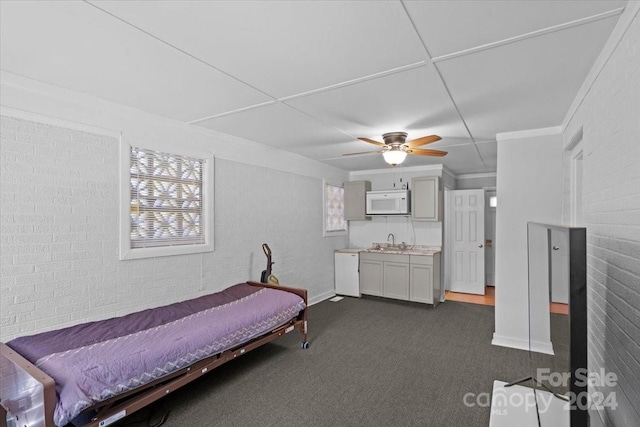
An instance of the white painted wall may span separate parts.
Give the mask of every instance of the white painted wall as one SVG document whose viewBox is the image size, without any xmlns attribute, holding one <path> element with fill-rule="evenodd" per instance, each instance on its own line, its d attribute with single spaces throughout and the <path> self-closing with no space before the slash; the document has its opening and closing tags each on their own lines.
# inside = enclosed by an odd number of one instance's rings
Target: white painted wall
<svg viewBox="0 0 640 427">
<path fill-rule="evenodd" d="M 489 188 L 496 187 L 496 180 L 497 178 L 495 173 L 489 173 L 485 174 L 475 174 L 461 175 L 456 178 L 456 185 L 455 189 L 459 190 L 472 189 L 476 189 Z"/>
<path fill-rule="evenodd" d="M 2 73 L 0 100 L 2 111 L 0 146 L 1 162 L 0 176 L 1 278 L 0 286 L 1 340 L 93 320 L 111 317 L 212 292 L 249 279 L 258 280 L 267 262 L 260 245 L 266 241 L 274 252 L 274 272 L 282 283 L 307 288 L 312 302 L 334 295 L 333 250 L 347 246 L 347 236 L 322 238 L 322 181 L 343 182 L 348 173 L 320 163 L 249 141 L 208 131 L 91 97 Z M 118 138 L 119 132 L 128 140 L 155 142 L 174 149 L 184 148 L 212 151 L 215 155 L 215 252 L 148 259 L 122 261 L 118 259 Z"/>
<path fill-rule="evenodd" d="M 592 413 L 592 425 L 621 426 L 640 426 L 640 310 L 640 2 L 629 2 L 610 38 L 582 87 L 565 119 L 563 137 L 566 147 L 582 129 L 582 140 L 579 148 L 583 149 L 582 223 L 587 229 L 588 371 L 614 373 L 618 380 L 609 385 L 597 384 L 589 387 L 589 391 L 615 398 L 617 409 L 605 404 L 600 413 Z M 566 152 L 564 168 L 565 219 L 568 223 L 573 216 L 571 211 L 572 187 L 571 154 Z"/>
<path fill-rule="evenodd" d="M 499 203 L 496 212 L 496 259 L 495 330 L 493 344 L 525 349 L 529 348 L 528 290 L 527 267 L 527 222 L 531 221 L 556 224 L 561 221 L 562 207 L 561 179 L 562 175 L 562 137 L 560 127 L 502 134 L 497 135 L 498 146 L 497 191 L 499 195 Z"/>
</svg>

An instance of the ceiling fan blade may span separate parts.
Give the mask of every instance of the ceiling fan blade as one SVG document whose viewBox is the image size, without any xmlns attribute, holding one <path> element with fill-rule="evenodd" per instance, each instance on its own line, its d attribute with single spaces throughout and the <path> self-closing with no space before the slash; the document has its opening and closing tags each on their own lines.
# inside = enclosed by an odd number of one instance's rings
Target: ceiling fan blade
<svg viewBox="0 0 640 427">
<path fill-rule="evenodd" d="M 381 150 L 379 151 L 374 151 L 360 152 L 343 154 L 343 156 L 359 155 L 374 154 L 378 154 L 384 152 Z"/>
<path fill-rule="evenodd" d="M 429 156 L 442 157 L 448 154 L 447 153 L 446 151 L 435 150 L 423 149 L 418 149 L 412 148 L 414 149 L 409 149 L 405 150 L 408 154 L 425 156 Z"/>
<path fill-rule="evenodd" d="M 442 139 L 440 136 L 436 135 L 432 135 L 428 136 L 425 136 L 408 142 L 404 144 L 406 147 L 411 148 L 417 147 L 428 144 L 438 141 Z"/>
<path fill-rule="evenodd" d="M 356 138 L 358 139 L 365 142 L 378 146 L 385 146 L 385 144 L 381 142 L 376 141 L 368 138 Z"/>
</svg>

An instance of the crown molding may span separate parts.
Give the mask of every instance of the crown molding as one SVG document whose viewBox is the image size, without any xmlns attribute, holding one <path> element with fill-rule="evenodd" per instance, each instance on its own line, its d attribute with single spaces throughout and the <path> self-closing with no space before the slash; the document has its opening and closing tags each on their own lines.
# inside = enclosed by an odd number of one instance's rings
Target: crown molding
<svg viewBox="0 0 640 427">
<path fill-rule="evenodd" d="M 500 133 L 496 134 L 496 139 L 499 143 L 502 140 L 522 139 L 526 138 L 547 136 L 556 135 L 561 135 L 563 130 L 561 126 L 555 126 L 553 127 L 526 130 L 509 132 Z"/>
<path fill-rule="evenodd" d="M 456 176 L 456 179 L 468 179 L 489 178 L 493 178 L 497 177 L 497 173 L 491 172 L 493 173 L 485 173 L 467 174 L 463 174 Z"/>
</svg>

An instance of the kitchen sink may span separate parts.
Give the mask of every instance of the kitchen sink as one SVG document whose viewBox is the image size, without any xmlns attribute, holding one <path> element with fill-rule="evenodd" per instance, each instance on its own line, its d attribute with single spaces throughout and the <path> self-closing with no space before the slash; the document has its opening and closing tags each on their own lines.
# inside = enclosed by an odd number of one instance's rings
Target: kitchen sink
<svg viewBox="0 0 640 427">
<path fill-rule="evenodd" d="M 369 249 L 370 251 L 385 252 L 401 252 L 405 250 L 397 247 L 379 247 L 381 248 L 375 247 L 373 247 Z"/>
<path fill-rule="evenodd" d="M 366 252 L 379 253 L 399 254 L 410 255 L 432 255 L 435 253 L 440 252 L 440 248 L 431 247 L 427 247 L 419 245 L 411 246 L 406 246 L 402 248 L 398 245 L 399 246 L 394 246 L 383 244 L 375 244 L 371 248 L 365 249 Z"/>
</svg>

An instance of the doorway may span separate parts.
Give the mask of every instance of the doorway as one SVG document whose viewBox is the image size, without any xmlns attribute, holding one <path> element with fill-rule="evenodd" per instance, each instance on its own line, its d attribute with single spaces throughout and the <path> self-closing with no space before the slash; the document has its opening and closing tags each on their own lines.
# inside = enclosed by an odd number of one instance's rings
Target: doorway
<svg viewBox="0 0 640 427">
<path fill-rule="evenodd" d="M 497 203 L 496 188 L 489 188 L 485 190 L 485 286 L 495 286 L 495 245 L 496 213 Z"/>
<path fill-rule="evenodd" d="M 454 292 L 484 295 L 485 291 L 485 250 L 484 245 L 485 241 L 485 189 L 475 190 L 453 190 L 449 192 L 448 217 L 450 221 L 449 246 L 450 261 L 449 265 L 450 281 L 450 291 Z"/>
</svg>

